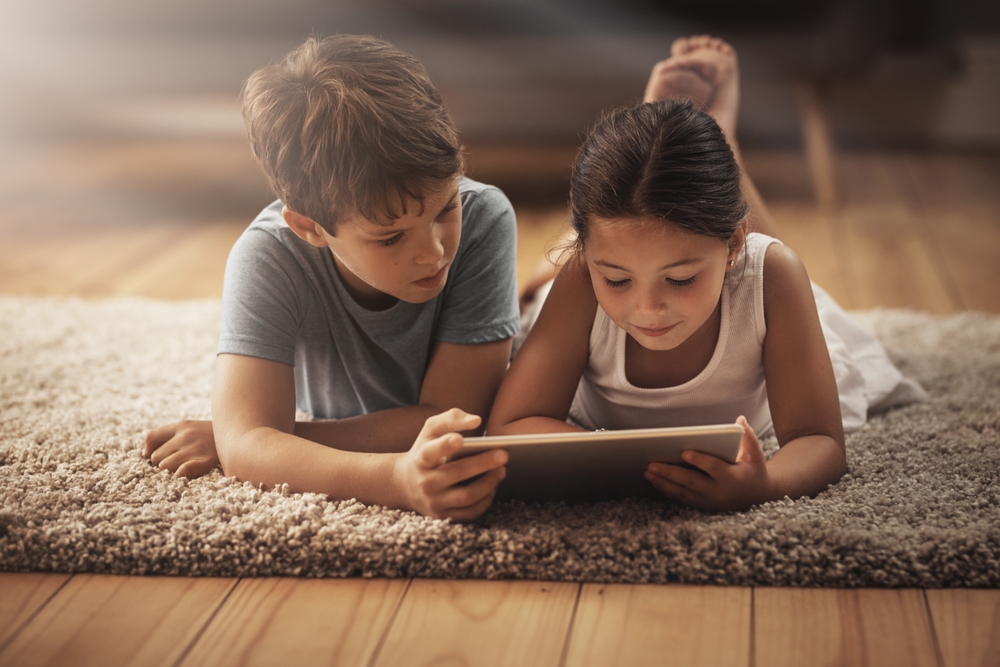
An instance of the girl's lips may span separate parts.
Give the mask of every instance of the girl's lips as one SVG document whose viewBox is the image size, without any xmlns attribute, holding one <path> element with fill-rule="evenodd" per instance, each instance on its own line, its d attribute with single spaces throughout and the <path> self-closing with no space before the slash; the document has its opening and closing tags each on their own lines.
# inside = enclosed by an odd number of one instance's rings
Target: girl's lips
<svg viewBox="0 0 1000 667">
<path fill-rule="evenodd" d="M 416 285 L 426 289 L 432 289 L 438 287 L 444 279 L 448 266 L 446 265 L 433 275 L 419 280 L 414 281 Z"/>
<path fill-rule="evenodd" d="M 652 329 L 636 326 L 634 324 L 634 328 L 645 335 L 651 337 L 657 337 L 665 335 L 678 325 L 674 324 L 667 327 Z"/>
</svg>

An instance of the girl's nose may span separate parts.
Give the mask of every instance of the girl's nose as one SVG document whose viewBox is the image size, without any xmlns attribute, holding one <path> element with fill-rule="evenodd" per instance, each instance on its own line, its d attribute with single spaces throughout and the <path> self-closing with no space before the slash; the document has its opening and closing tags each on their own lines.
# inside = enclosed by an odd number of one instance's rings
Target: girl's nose
<svg viewBox="0 0 1000 667">
<path fill-rule="evenodd" d="M 638 300 L 637 306 L 637 310 L 642 313 L 657 313 L 665 311 L 667 307 L 666 301 L 661 290 L 653 288 L 648 288 L 643 291 Z"/>
</svg>

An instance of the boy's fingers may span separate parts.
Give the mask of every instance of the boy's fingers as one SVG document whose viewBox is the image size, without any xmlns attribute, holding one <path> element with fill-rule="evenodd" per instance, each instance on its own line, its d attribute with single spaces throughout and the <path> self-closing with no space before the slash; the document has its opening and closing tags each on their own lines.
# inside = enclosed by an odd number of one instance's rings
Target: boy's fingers
<svg viewBox="0 0 1000 667">
<path fill-rule="evenodd" d="M 176 438 L 172 438 L 159 446 L 149 454 L 149 458 L 152 464 L 159 466 L 163 461 L 176 454 L 180 450 L 181 445 Z"/>
<path fill-rule="evenodd" d="M 505 468 L 498 468 L 488 472 L 478 479 L 465 486 L 449 488 L 441 497 L 440 506 L 449 508 L 445 513 L 452 516 L 455 511 L 480 505 L 487 498 L 492 499 L 497 486 L 506 475 Z"/>
<path fill-rule="evenodd" d="M 211 461 L 203 459 L 197 459 L 188 461 L 179 466 L 175 472 L 175 477 L 185 477 L 191 479 L 199 477 L 212 470 L 214 466 Z"/>
<path fill-rule="evenodd" d="M 450 462 L 447 466 L 441 467 L 442 487 L 452 486 L 488 471 L 496 469 L 506 464 L 509 459 L 509 454 L 505 450 L 500 449 L 480 453 L 476 455 Z"/>
<path fill-rule="evenodd" d="M 170 424 L 149 430 L 146 435 L 143 455 L 148 458 L 155 450 L 173 437 L 176 432 L 176 424 Z"/>
<path fill-rule="evenodd" d="M 476 518 L 485 512 L 491 504 L 494 498 L 495 490 L 494 490 L 471 506 L 451 509 L 446 512 L 446 516 L 460 522 L 467 522 Z"/>
<path fill-rule="evenodd" d="M 449 432 L 469 430 L 478 427 L 481 422 L 481 417 L 467 413 L 457 408 L 453 408 L 447 411 L 427 419 L 421 431 L 421 437 L 428 440 L 437 438 Z"/>
<path fill-rule="evenodd" d="M 426 443 L 416 451 L 418 464 L 425 468 L 435 468 L 446 462 L 447 457 L 462 448 L 464 440 L 459 433 L 449 432 Z"/>
</svg>

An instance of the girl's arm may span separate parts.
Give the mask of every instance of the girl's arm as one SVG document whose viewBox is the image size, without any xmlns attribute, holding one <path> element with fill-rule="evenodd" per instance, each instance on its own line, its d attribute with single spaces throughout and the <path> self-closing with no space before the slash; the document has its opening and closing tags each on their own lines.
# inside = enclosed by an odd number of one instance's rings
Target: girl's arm
<svg viewBox="0 0 1000 667">
<path fill-rule="evenodd" d="M 755 434 L 742 416 L 736 421 L 746 427 L 736 463 L 731 465 L 715 457 L 693 451 L 684 451 L 683 460 L 702 471 L 694 471 L 675 465 L 652 463 L 647 470 L 647 479 L 666 496 L 705 510 L 737 510 L 787 496 L 793 498 L 815 494 L 839 480 L 847 467 L 838 392 L 830 358 L 819 320 L 809 278 L 801 261 L 793 251 L 780 244 L 771 244 L 766 252 L 764 267 L 764 307 L 767 332 L 764 344 L 763 359 L 770 411 L 781 450 L 767 460 Z"/>
<path fill-rule="evenodd" d="M 582 430 L 565 422 L 589 355 L 589 340 L 597 305 L 586 264 L 579 255 L 574 255 L 562 268 L 531 331 L 512 363 L 500 387 L 487 428 L 487 435 L 500 435 Z"/>
<path fill-rule="evenodd" d="M 781 450 L 768 461 L 767 468 L 776 496 L 793 498 L 815 494 L 839 480 L 846 470 L 844 437 L 838 390 L 827 346 L 820 323 L 809 277 L 799 257 L 785 245 L 771 244 L 766 252 L 764 266 L 764 305 L 767 333 L 764 345 L 764 365 L 771 416 Z"/>
</svg>

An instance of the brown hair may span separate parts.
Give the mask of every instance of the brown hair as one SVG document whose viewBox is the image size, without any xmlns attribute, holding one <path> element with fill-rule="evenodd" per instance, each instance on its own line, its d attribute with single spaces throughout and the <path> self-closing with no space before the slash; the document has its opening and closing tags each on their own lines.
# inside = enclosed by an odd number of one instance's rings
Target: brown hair
<svg viewBox="0 0 1000 667">
<path fill-rule="evenodd" d="M 381 215 L 393 219 L 404 213 L 409 198 L 421 202 L 425 191 L 440 181 L 459 175 L 464 167 L 457 130 L 443 107 L 442 100 L 419 61 L 382 40 L 366 36 L 340 35 L 320 40 L 311 38 L 282 60 L 255 71 L 242 87 L 243 115 L 252 150 L 275 192 L 292 211 L 311 218 L 333 234 L 335 225 L 356 213 L 375 222 Z"/>
<path fill-rule="evenodd" d="M 573 169 L 570 194 L 573 225 L 577 233 L 577 248 L 583 248 L 591 219 L 657 218 L 688 232 L 728 241 L 750 211 L 741 189 L 739 167 L 722 131 L 709 115 L 695 109 L 688 101 L 666 100 L 612 111 L 598 121 L 579 150 Z"/>
</svg>

